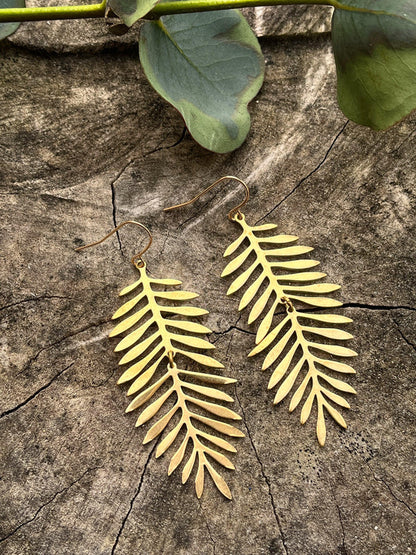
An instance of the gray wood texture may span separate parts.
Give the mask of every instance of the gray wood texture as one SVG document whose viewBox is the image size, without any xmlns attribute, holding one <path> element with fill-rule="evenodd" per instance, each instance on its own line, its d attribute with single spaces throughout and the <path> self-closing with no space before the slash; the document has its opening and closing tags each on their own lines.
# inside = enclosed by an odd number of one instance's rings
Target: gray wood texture
<svg viewBox="0 0 416 555">
<path fill-rule="evenodd" d="M 252 26 L 263 29 L 262 46 L 267 63 L 265 85 L 251 105 L 252 129 L 246 143 L 235 153 L 217 156 L 200 148 L 184 131 L 182 120 L 148 85 L 139 66 L 135 40 L 108 36 L 103 21 L 24 24 L 18 33 L 0 45 L 1 266 L 0 405 L 0 552 L 5 555 L 38 554 L 251 554 L 322 555 L 406 554 L 415 552 L 415 374 L 416 370 L 415 113 L 387 132 L 377 133 L 347 121 L 336 105 L 336 77 L 325 13 L 316 9 L 308 24 L 301 21 L 307 9 L 267 10 L 268 23 L 252 12 Z M 231 390 L 246 438 L 236 442 L 235 471 L 225 473 L 235 499 L 228 503 L 208 481 L 202 500 L 197 501 L 192 482 L 182 487 L 179 472 L 167 477 L 168 458 L 154 459 L 154 444 L 142 446 L 145 429 L 135 429 L 136 414 L 124 415 L 126 388 L 115 385 L 119 374 L 114 340 L 109 340 L 110 316 L 119 305 L 118 292 L 136 277 L 128 257 L 138 250 L 142 235 L 129 228 L 97 248 L 75 254 L 74 247 L 101 237 L 117 223 L 134 218 L 151 227 L 155 242 L 146 259 L 154 276 L 179 278 L 187 289 L 200 292 L 199 304 L 211 312 L 203 321 L 214 331 L 209 338 L 217 347 L 215 354 L 238 381 Z M 287 402 L 275 408 L 267 384 L 268 376 L 260 371 L 261 358 L 246 359 L 253 345 L 253 329 L 237 311 L 238 297 L 226 297 L 227 280 L 220 280 L 223 252 L 239 231 L 225 216 L 241 194 L 231 183 L 188 209 L 165 215 L 161 208 L 189 197 L 224 174 L 234 174 L 248 181 L 253 197 L 244 212 L 250 221 L 277 222 L 280 230 L 300 236 L 302 244 L 311 245 L 330 281 L 342 284 L 343 313 L 352 317 L 357 375 L 348 379 L 358 392 L 345 416 L 349 425 L 345 432 L 329 420 L 326 447 L 317 445 L 313 419 L 301 427 L 298 410 L 289 415 Z"/>
</svg>

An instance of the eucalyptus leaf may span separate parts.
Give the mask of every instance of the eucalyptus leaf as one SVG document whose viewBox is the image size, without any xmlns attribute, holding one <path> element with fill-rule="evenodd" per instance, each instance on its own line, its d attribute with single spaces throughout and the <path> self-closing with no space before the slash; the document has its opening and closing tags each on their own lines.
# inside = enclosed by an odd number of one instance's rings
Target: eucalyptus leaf
<svg viewBox="0 0 416 555">
<path fill-rule="evenodd" d="M 416 107 L 416 0 L 344 0 L 338 4 L 344 9 L 336 9 L 333 17 L 332 38 L 338 77 L 338 99 L 341 109 L 349 119 L 375 129 L 385 129 L 400 120 Z"/>
<path fill-rule="evenodd" d="M 159 0 L 108 0 L 108 7 L 129 27 L 149 12 L 157 4 Z"/>
<path fill-rule="evenodd" d="M 181 113 L 190 132 L 196 141 L 209 150 L 219 153 L 229 152 L 239 147 L 246 137 L 250 127 L 250 117 L 246 106 L 261 88 L 264 75 L 264 63 L 259 44 L 244 17 L 236 9 L 201 13 L 165 16 L 154 22 L 146 22 L 141 29 L 140 42 L 140 59 L 147 78 L 160 95 L 173 105 Z"/>
<path fill-rule="evenodd" d="M 0 23 L 0 40 L 1 40 L 14 33 L 20 25 L 20 23 Z M 25 0 L 0 0 L 0 9 L 15 8 L 25 8 Z"/>
</svg>

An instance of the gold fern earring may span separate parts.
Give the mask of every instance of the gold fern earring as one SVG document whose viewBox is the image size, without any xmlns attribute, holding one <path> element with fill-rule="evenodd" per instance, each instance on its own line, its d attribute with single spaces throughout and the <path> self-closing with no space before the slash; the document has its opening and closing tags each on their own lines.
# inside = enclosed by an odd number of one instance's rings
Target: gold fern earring
<svg viewBox="0 0 416 555">
<path fill-rule="evenodd" d="M 125 411 L 129 412 L 145 405 L 162 387 L 165 391 L 141 412 L 135 426 L 141 426 L 153 417 L 164 407 L 168 408 L 164 415 L 150 427 L 143 441 L 143 445 L 158 437 L 165 429 L 167 433 L 156 448 L 156 458 L 160 457 L 175 441 L 184 427 L 185 435 L 171 459 L 168 470 L 168 476 L 182 463 L 188 447 L 189 456 L 183 468 L 182 483 L 186 483 L 195 465 L 197 469 L 195 481 L 196 495 L 201 498 L 204 486 L 204 476 L 207 469 L 216 486 L 225 497 L 231 499 L 231 492 L 223 477 L 213 468 L 212 459 L 229 470 L 234 468 L 233 463 L 218 448 L 233 453 L 237 450 L 226 440 L 196 426 L 201 423 L 205 430 L 213 430 L 232 437 L 245 437 L 242 432 L 228 423 L 199 413 L 203 411 L 224 419 L 241 420 L 240 415 L 215 401 L 233 402 L 233 398 L 215 386 L 233 384 L 237 381 L 214 373 L 198 372 L 177 365 L 176 359 L 186 359 L 204 366 L 218 369 L 224 367 L 220 362 L 197 351 L 216 348 L 212 344 L 197 335 L 211 333 L 210 329 L 188 318 L 205 315 L 209 312 L 198 307 L 179 304 L 200 296 L 190 291 L 164 289 L 182 285 L 179 280 L 167 278 L 158 279 L 149 276 L 146 265 L 142 257 L 152 244 L 152 235 L 145 225 L 135 221 L 125 221 L 116 227 L 100 240 L 74 249 L 78 251 L 100 244 L 125 225 L 134 224 L 147 232 L 149 239 L 146 248 L 131 258 L 131 262 L 139 273 L 139 279 L 121 291 L 120 297 L 134 292 L 134 296 L 116 311 L 112 318 L 122 320 L 111 332 L 110 337 L 118 336 L 124 332 L 130 331 L 116 346 L 115 351 L 126 351 L 119 364 L 124 365 L 134 362 L 120 377 L 118 384 L 133 381 L 126 395 L 136 395 Z M 166 371 L 148 386 L 157 371 L 167 361 Z M 172 419 L 176 421 L 168 432 L 167 427 Z M 203 386 L 197 383 L 202 382 L 211 385 Z M 203 397 L 215 400 L 209 403 Z M 192 410 L 192 406 L 197 407 L 198 413 Z"/>
<path fill-rule="evenodd" d="M 225 268 L 220 277 L 227 277 L 238 270 L 242 271 L 230 285 L 227 294 L 231 295 L 250 283 L 241 298 L 239 306 L 240 312 L 253 302 L 248 318 L 249 324 L 262 319 L 256 334 L 256 346 L 247 356 L 252 356 L 268 350 L 261 369 L 265 370 L 276 364 L 269 380 L 268 389 L 274 388 L 281 383 L 274 398 L 274 404 L 278 404 L 289 394 L 299 377 L 300 382 L 291 399 L 289 411 L 293 411 L 306 396 L 299 419 L 303 425 L 308 419 L 315 401 L 317 408 L 316 434 L 320 445 L 325 445 L 326 433 L 324 410 L 341 426 L 346 428 L 345 420 L 334 405 L 350 408 L 349 404 L 338 392 L 356 394 L 355 390 L 343 381 L 327 373 L 328 369 L 335 373 L 352 374 L 356 371 L 347 364 L 332 359 L 327 356 L 346 357 L 357 356 L 356 352 L 346 347 L 322 342 L 321 338 L 344 341 L 352 338 L 351 334 L 345 331 L 315 323 L 337 325 L 349 323 L 351 319 L 341 315 L 318 313 L 315 309 L 340 307 L 342 303 L 337 300 L 321 295 L 331 293 L 339 289 L 339 285 L 328 283 L 315 283 L 326 277 L 325 273 L 309 270 L 319 265 L 318 261 L 302 257 L 314 248 L 294 244 L 298 236 L 282 234 L 267 236 L 266 233 L 277 228 L 277 224 L 269 223 L 251 226 L 247 222 L 241 209 L 249 201 L 249 189 L 245 182 L 235 176 L 226 176 L 217 180 L 191 200 L 165 209 L 171 210 L 191 204 L 218 184 L 226 180 L 235 180 L 245 188 L 245 199 L 228 213 L 229 220 L 237 223 L 242 229 L 241 235 L 225 250 L 224 257 L 237 254 Z M 286 316 L 272 328 L 275 312 L 280 305 L 286 309 Z M 314 310 L 306 308 L 300 311 L 294 306 L 301 302 Z"/>
</svg>

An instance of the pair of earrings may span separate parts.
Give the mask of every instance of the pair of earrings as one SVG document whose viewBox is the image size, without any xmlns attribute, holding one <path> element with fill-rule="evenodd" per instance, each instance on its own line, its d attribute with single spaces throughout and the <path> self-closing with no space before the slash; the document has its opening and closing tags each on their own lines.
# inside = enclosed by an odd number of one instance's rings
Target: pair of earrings
<svg viewBox="0 0 416 555">
<path fill-rule="evenodd" d="M 126 395 L 136 395 L 125 412 L 141 408 L 159 392 L 157 398 L 140 413 L 136 426 L 141 426 L 164 409 L 164 413 L 149 429 L 144 439 L 144 445 L 156 438 L 169 428 L 156 449 L 156 457 L 161 456 L 175 441 L 183 429 L 185 434 L 171 459 L 168 470 L 168 476 L 186 459 L 182 472 L 182 482 L 186 483 L 196 466 L 195 486 L 198 499 L 202 495 L 206 469 L 221 493 L 231 499 L 229 486 L 213 466 L 213 460 L 229 470 L 235 466 L 223 452 L 236 452 L 235 446 L 221 436 L 244 437 L 243 433 L 227 421 L 240 420 L 240 415 L 217 401 L 229 403 L 234 400 L 219 387 L 237 382 L 212 371 L 198 371 L 183 368 L 185 360 L 213 369 L 225 368 L 215 359 L 199 351 L 216 348 L 200 336 L 212 331 L 191 319 L 207 314 L 206 310 L 185 303 L 199 296 L 192 292 L 169 288 L 181 285 L 180 281 L 168 278 L 159 279 L 150 277 L 142 257 L 152 243 L 151 233 L 142 223 L 127 220 L 115 228 L 101 240 L 75 249 L 81 250 L 101 243 L 126 224 L 134 224 L 146 231 L 149 238 L 147 247 L 130 259 L 139 273 L 139 279 L 121 291 L 119 296 L 132 295 L 114 314 L 112 318 L 121 320 L 110 333 L 111 338 L 129 331 L 117 345 L 114 351 L 126 351 L 119 364 L 123 366 L 132 363 L 122 374 L 117 383 L 132 382 Z M 243 181 L 233 176 L 226 176 L 219 179 L 191 200 L 165 209 L 167 211 L 191 204 L 219 183 L 230 179 L 239 182 L 245 189 L 245 199 L 228 213 L 228 218 L 242 227 L 241 235 L 225 250 L 224 257 L 233 257 L 222 272 L 222 278 L 238 273 L 227 290 L 228 296 L 245 288 L 239 307 L 240 311 L 251 305 L 247 323 L 259 322 L 254 347 L 248 356 L 266 352 L 262 370 L 274 367 L 267 388 L 272 389 L 279 385 L 274 400 L 275 405 L 289 395 L 298 377 L 301 381 L 292 397 L 289 408 L 290 413 L 305 399 L 301 412 L 301 422 L 306 423 L 315 402 L 317 409 L 317 439 L 324 446 L 326 435 L 324 410 L 345 429 L 346 423 L 336 406 L 349 408 L 349 404 L 338 392 L 355 393 L 355 389 L 330 373 L 355 374 L 353 367 L 332 357 L 356 357 L 354 350 L 331 343 L 326 339 L 343 341 L 352 338 L 351 334 L 331 326 L 352 322 L 349 318 L 334 314 L 323 314 L 315 309 L 339 307 L 342 303 L 324 295 L 340 289 L 337 284 L 319 283 L 327 274 L 310 270 L 318 265 L 318 261 L 302 257 L 314 249 L 293 244 L 299 239 L 291 234 L 266 235 L 276 228 L 276 224 L 249 225 L 240 209 L 249 201 L 249 189 Z M 272 321 L 279 306 L 285 307 L 286 315 L 277 325 Z M 299 311 L 295 306 L 298 302 L 312 308 Z M 154 376 L 161 366 L 166 369 L 155 382 Z"/>
</svg>

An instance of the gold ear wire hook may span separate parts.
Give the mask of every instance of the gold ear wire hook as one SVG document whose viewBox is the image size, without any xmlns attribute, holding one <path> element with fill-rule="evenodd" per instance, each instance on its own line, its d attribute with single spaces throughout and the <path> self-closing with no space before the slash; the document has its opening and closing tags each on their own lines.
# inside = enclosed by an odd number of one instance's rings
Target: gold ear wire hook
<svg viewBox="0 0 416 555">
<path fill-rule="evenodd" d="M 249 193 L 249 189 L 246 183 L 240 179 L 234 176 L 225 176 L 220 178 L 213 183 L 193 198 L 191 200 L 169 207 L 164 209 L 164 211 L 168 211 L 189 205 L 193 203 L 197 200 L 203 195 L 209 191 L 219 183 L 226 180 L 234 180 L 240 183 L 245 189 L 245 197 L 242 202 L 232 209 L 230 211 L 228 214 L 228 219 L 233 220 L 235 216 L 242 217 L 241 208 L 248 202 L 250 194 Z"/>
<path fill-rule="evenodd" d="M 133 224 L 138 226 L 147 232 L 149 239 L 147 246 L 139 253 L 134 255 L 131 259 L 132 264 L 136 267 L 141 267 L 144 263 L 142 259 L 142 255 L 149 249 L 152 243 L 153 238 L 151 233 L 148 228 L 144 225 L 138 222 L 134 221 L 125 221 L 120 224 L 112 230 L 103 238 L 95 242 L 79 247 L 75 248 L 75 251 L 80 251 L 90 247 L 95 246 L 103 242 L 125 225 L 129 224 Z"/>
</svg>

